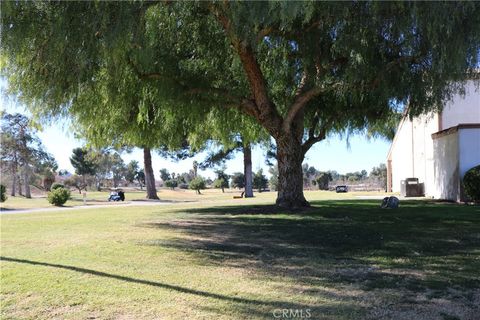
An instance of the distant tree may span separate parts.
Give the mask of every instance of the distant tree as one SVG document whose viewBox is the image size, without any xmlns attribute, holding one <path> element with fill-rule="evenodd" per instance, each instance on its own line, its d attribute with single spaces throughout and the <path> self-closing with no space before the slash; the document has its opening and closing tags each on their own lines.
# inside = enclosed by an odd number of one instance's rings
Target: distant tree
<svg viewBox="0 0 480 320">
<path fill-rule="evenodd" d="M 308 150 L 331 132 L 356 131 L 391 134 L 391 120 L 397 116 L 394 101 L 409 102 L 408 115 L 413 116 L 440 108 L 448 97 L 464 87 L 463 81 L 474 74 L 479 64 L 480 35 L 479 26 L 480 7 L 477 2 L 376 1 L 323 2 L 269 1 L 247 2 L 212 1 L 133 1 L 114 5 L 110 2 L 69 1 L 55 2 L 3 1 L 1 13 L 2 35 L 2 76 L 7 77 L 12 90 L 26 100 L 35 102 L 31 108 L 41 114 L 63 113 L 70 110 L 93 114 L 96 123 L 114 127 L 115 134 L 123 129 L 110 116 L 103 122 L 104 113 L 115 113 L 125 128 L 136 132 L 135 137 L 149 139 L 148 133 L 167 130 L 171 133 L 184 127 L 171 124 L 176 118 L 196 117 L 198 126 L 202 126 L 204 110 L 212 110 L 224 116 L 231 112 L 239 112 L 253 119 L 270 133 L 278 146 L 279 183 L 277 204 L 290 208 L 308 206 L 302 190 L 302 163 Z M 91 101 L 112 104 L 104 111 Z M 150 170 L 145 167 L 145 174 L 150 177 Z M 142 127 L 150 129 L 143 135 Z M 146 99 L 134 99 L 136 94 Z"/>
<path fill-rule="evenodd" d="M 86 185 L 86 178 L 88 174 L 94 176 L 97 174 L 98 164 L 94 162 L 92 158 L 88 149 L 84 148 L 76 148 L 72 150 L 72 156 L 70 157 L 70 161 L 75 170 L 76 174 L 82 176 L 83 184 Z M 97 190 L 99 190 L 99 185 L 97 185 Z"/>
<path fill-rule="evenodd" d="M 206 184 L 204 179 L 200 176 L 198 176 L 191 180 L 189 184 L 189 188 L 193 190 L 196 190 L 197 194 L 201 194 L 200 190 L 204 190 L 206 188 Z"/>
<path fill-rule="evenodd" d="M 141 169 L 136 173 L 135 178 L 138 182 L 140 186 L 141 190 L 143 190 L 143 186 L 145 185 L 145 175 L 143 169 Z"/>
<path fill-rule="evenodd" d="M 231 178 L 231 187 L 234 188 L 243 189 L 245 186 L 245 177 L 243 173 L 239 172 L 234 172 Z"/>
<path fill-rule="evenodd" d="M 386 190 L 387 184 L 387 168 L 385 164 L 383 163 L 382 163 L 378 165 L 380 166 L 374 167 L 373 167 L 371 172 L 370 173 L 370 177 L 380 182 L 382 188 Z"/>
<path fill-rule="evenodd" d="M 328 190 L 329 188 L 329 181 L 332 181 L 332 177 L 330 173 L 328 172 L 319 172 L 316 177 L 316 183 L 319 189 L 322 190 Z"/>
<path fill-rule="evenodd" d="M 188 184 L 195 178 L 193 169 L 188 172 L 185 172 L 177 175 L 177 181 L 180 183 L 184 183 Z"/>
<path fill-rule="evenodd" d="M 278 165 L 276 164 L 271 166 L 270 166 L 269 170 L 268 170 L 271 176 L 269 180 L 269 185 L 271 189 L 277 191 L 278 189 L 278 173 L 279 175 L 278 169 Z"/>
<path fill-rule="evenodd" d="M 2 184 L 0 184 L 0 202 L 5 202 L 7 198 L 6 193 L 6 187 Z"/>
<path fill-rule="evenodd" d="M 310 188 L 312 184 L 312 180 L 314 180 L 318 172 L 313 166 L 309 166 L 308 163 L 304 163 L 302 166 L 303 178 L 303 184 L 304 188 Z"/>
<path fill-rule="evenodd" d="M 42 180 L 43 186 L 46 189 L 44 190 L 50 191 L 52 185 L 55 181 L 55 173 L 49 170 L 45 170 L 47 171 L 44 171 Z"/>
<path fill-rule="evenodd" d="M 126 171 L 127 169 L 124 162 L 119 153 L 115 152 L 110 154 L 111 160 L 111 171 L 113 183 L 114 188 L 118 187 L 119 183 L 125 176 Z"/>
<path fill-rule="evenodd" d="M 194 160 L 192 166 L 193 164 L 193 175 L 196 179 L 197 175 L 198 167 L 198 162 Z"/>
<path fill-rule="evenodd" d="M 215 182 L 214 180 L 213 184 L 215 188 L 219 188 L 222 190 L 222 194 L 224 192 L 224 188 L 228 188 L 230 176 L 225 173 L 225 168 L 223 168 L 215 171 L 216 177 L 217 175 Z"/>
<path fill-rule="evenodd" d="M 69 170 L 64 169 L 62 169 L 58 171 L 58 175 L 61 176 L 67 176 L 72 174 L 68 171 Z"/>
<path fill-rule="evenodd" d="M 64 181 L 65 186 L 70 187 L 72 187 L 78 190 L 79 194 L 81 194 L 82 190 L 86 190 L 87 185 L 83 176 L 81 176 L 74 174 L 76 175 L 73 175 Z"/>
<path fill-rule="evenodd" d="M 340 175 L 337 171 L 333 170 L 330 170 L 326 172 L 330 175 L 330 176 L 332 179 L 332 181 L 335 181 L 340 179 Z"/>
<path fill-rule="evenodd" d="M 240 134 L 237 140 L 234 141 L 232 146 L 228 148 L 223 148 L 217 151 L 209 153 L 206 159 L 200 164 L 200 168 L 204 169 L 209 167 L 213 167 L 220 164 L 224 165 L 226 161 L 232 159 L 232 158 L 236 152 L 243 152 L 243 159 L 244 171 L 243 173 L 244 181 L 241 188 L 245 188 L 244 197 L 253 197 L 253 190 L 252 181 L 253 177 L 252 170 L 252 158 L 251 160 L 252 147 L 250 143 L 245 143 Z"/>
<path fill-rule="evenodd" d="M 112 180 L 113 187 L 117 187 L 119 183 L 124 177 L 126 171 L 126 167 L 124 162 L 120 155 L 117 151 L 105 148 L 99 149 L 92 149 L 88 157 L 89 161 L 91 161 L 94 166 L 95 170 L 95 177 L 97 186 L 97 190 L 99 190 L 102 183 L 110 179 Z"/>
<path fill-rule="evenodd" d="M 139 165 L 138 161 L 134 160 L 132 160 L 127 164 L 125 172 L 125 177 L 126 181 L 130 183 L 134 183 L 137 174 L 139 170 Z"/>
<path fill-rule="evenodd" d="M 29 118 L 21 114 L 9 114 L 5 112 L 1 112 L 0 140 L 2 143 L 2 147 L 0 151 L 0 160 L 2 165 L 2 169 L 10 173 L 12 177 L 12 182 L 11 195 L 15 196 L 17 183 L 19 187 L 19 192 L 21 195 L 21 186 L 19 183 L 23 178 L 26 198 L 31 198 L 30 185 L 32 182 L 35 174 L 44 175 L 52 173 L 57 169 L 57 164 L 53 156 L 46 152 L 37 134 L 38 129 L 32 124 Z"/>
<path fill-rule="evenodd" d="M 161 170 L 160 168 L 160 177 L 162 181 L 166 182 L 168 180 L 172 179 L 172 178 L 169 172 L 166 168 L 162 168 Z"/>
<path fill-rule="evenodd" d="M 165 186 L 172 189 L 173 190 L 178 186 L 178 182 L 176 180 L 170 179 L 165 181 Z"/>
<path fill-rule="evenodd" d="M 266 189 L 268 185 L 268 180 L 264 174 L 262 169 L 259 169 L 254 175 L 253 180 L 253 184 L 254 188 L 258 189 L 259 192 L 262 192 L 262 190 Z"/>
</svg>

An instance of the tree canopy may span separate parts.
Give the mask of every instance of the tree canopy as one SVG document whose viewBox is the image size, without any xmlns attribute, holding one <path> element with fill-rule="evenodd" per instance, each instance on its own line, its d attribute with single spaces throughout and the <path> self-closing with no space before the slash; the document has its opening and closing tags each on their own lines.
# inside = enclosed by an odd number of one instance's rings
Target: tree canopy
<svg viewBox="0 0 480 320">
<path fill-rule="evenodd" d="M 444 100 L 463 88 L 463 79 L 478 78 L 480 39 L 480 4 L 472 2 L 162 2 L 133 1 L 129 2 L 2 2 L 2 74 L 8 77 L 11 90 L 20 94 L 37 115 L 49 116 L 68 113 L 79 115 L 89 131 L 108 130 L 100 136 L 120 135 L 133 144 L 159 141 L 173 145 L 188 135 L 191 144 L 204 143 L 204 128 L 211 126 L 210 117 L 227 127 L 230 122 L 223 120 L 239 114 L 269 133 L 276 140 L 278 167 L 278 205 L 293 207 L 308 205 L 303 195 L 302 162 L 307 151 L 331 132 L 362 132 L 372 135 L 391 135 L 399 104 L 408 104 L 407 114 L 413 116 L 442 107 Z M 112 126 L 112 116 L 102 118 L 104 111 L 119 117 L 110 130 L 107 125 L 94 127 L 103 121 Z M 112 106 L 106 110 L 91 107 L 98 104 Z M 192 132 L 185 132 L 184 128 L 197 128 Z"/>
</svg>

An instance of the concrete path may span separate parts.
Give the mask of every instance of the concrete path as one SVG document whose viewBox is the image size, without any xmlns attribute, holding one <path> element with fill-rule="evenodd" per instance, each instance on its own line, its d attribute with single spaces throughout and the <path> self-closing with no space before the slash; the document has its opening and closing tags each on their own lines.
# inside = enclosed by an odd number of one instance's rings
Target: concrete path
<svg viewBox="0 0 480 320">
<path fill-rule="evenodd" d="M 138 201 L 130 201 L 122 203 L 114 203 L 102 205 L 84 205 L 64 207 L 50 207 L 40 208 L 18 209 L 0 209 L 0 215 L 13 214 L 30 213 L 53 212 L 57 212 L 75 210 L 102 208 L 123 207 L 144 206 L 169 205 L 179 203 L 184 203 L 182 202 L 156 201 L 152 200 L 148 201 L 136 200 Z"/>
</svg>

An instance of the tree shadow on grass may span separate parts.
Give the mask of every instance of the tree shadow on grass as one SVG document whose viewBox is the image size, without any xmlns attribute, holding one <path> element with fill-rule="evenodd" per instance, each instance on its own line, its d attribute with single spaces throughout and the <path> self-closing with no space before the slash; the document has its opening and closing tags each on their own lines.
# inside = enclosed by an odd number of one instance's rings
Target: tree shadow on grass
<svg viewBox="0 0 480 320">
<path fill-rule="evenodd" d="M 326 305 L 318 306 L 314 306 L 278 300 L 273 301 L 269 300 L 263 300 L 248 298 L 244 298 L 236 296 L 231 296 L 204 291 L 160 282 L 134 278 L 85 268 L 68 265 L 56 264 L 45 262 L 10 257 L 0 256 L 0 261 L 4 261 L 32 265 L 66 270 L 100 277 L 109 278 L 121 281 L 160 288 L 174 291 L 174 292 L 192 295 L 219 300 L 236 304 L 236 309 L 240 310 L 244 313 L 252 316 L 264 318 L 272 318 L 272 311 L 280 309 L 304 310 L 308 309 L 317 314 L 330 313 L 339 306 Z M 211 309 L 213 311 L 216 307 L 202 306 L 205 310 Z"/>
<path fill-rule="evenodd" d="M 161 239 L 140 243 L 146 245 L 160 246 L 188 252 L 197 256 L 203 263 L 253 269 L 261 273 L 290 277 L 299 282 L 311 285 L 357 285 L 364 290 L 401 288 L 412 293 L 429 290 L 444 291 L 450 289 L 466 290 L 480 287 L 477 271 L 480 267 L 480 208 L 446 204 L 441 205 L 422 201 L 402 201 L 400 209 L 394 210 L 379 209 L 379 201 L 368 200 L 315 201 L 308 210 L 289 212 L 274 206 L 234 206 L 199 208 L 181 210 L 188 215 L 174 221 L 152 221 L 139 225 L 143 227 L 166 229 L 175 231 L 178 237 L 171 239 Z"/>
</svg>

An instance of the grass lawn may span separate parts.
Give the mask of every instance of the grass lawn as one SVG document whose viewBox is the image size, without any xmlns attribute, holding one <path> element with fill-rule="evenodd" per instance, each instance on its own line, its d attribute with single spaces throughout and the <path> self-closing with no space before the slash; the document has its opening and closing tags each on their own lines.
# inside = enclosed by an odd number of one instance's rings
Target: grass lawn
<svg viewBox="0 0 480 320">
<path fill-rule="evenodd" d="M 274 197 L 274 193 L 262 194 L 254 199 L 234 201 L 231 194 L 219 196 L 224 200 L 213 202 L 214 196 L 207 192 L 199 202 L 158 206 L 110 207 L 71 211 L 5 215 L 1 216 L 1 319 L 274 319 L 282 309 L 302 310 L 304 318 L 309 314 L 311 319 L 477 319 L 480 312 L 480 207 L 433 203 L 425 201 L 402 201 L 399 210 L 379 210 L 379 200 L 348 200 L 347 196 L 316 192 L 306 193 L 313 205 L 312 209 L 294 213 L 278 211 L 269 205 Z M 327 196 L 346 197 L 333 200 L 324 200 Z"/>
<path fill-rule="evenodd" d="M 163 188 L 157 191 L 159 196 L 162 201 L 173 202 L 190 202 L 217 203 L 222 200 L 227 201 L 231 201 L 233 197 L 241 194 L 241 191 L 235 190 L 226 190 L 224 194 L 218 189 L 211 189 L 203 190 L 201 195 L 196 194 L 196 192 L 192 190 L 177 189 L 173 190 Z M 45 191 L 29 199 L 22 196 L 18 196 L 14 197 L 7 195 L 7 201 L 0 204 L 0 210 L 10 210 L 14 209 L 19 210 L 55 207 L 47 201 Z M 366 195 L 375 195 L 380 193 L 370 192 L 359 192 L 343 193 L 337 194 L 333 192 L 325 191 L 306 191 L 307 197 L 314 199 L 351 199 L 352 197 Z M 87 205 L 115 205 L 123 203 L 108 202 L 110 191 L 106 190 L 101 192 L 93 191 L 87 191 L 86 201 Z M 235 200 L 236 202 L 247 203 L 254 203 L 259 201 L 268 201 L 275 202 L 276 192 L 256 193 L 257 197 L 254 199 L 247 199 Z M 136 189 L 125 189 L 126 201 L 132 201 L 145 200 L 146 192 Z M 66 202 L 64 207 L 83 206 L 83 195 L 74 190 L 71 190 L 71 199 Z"/>
</svg>

